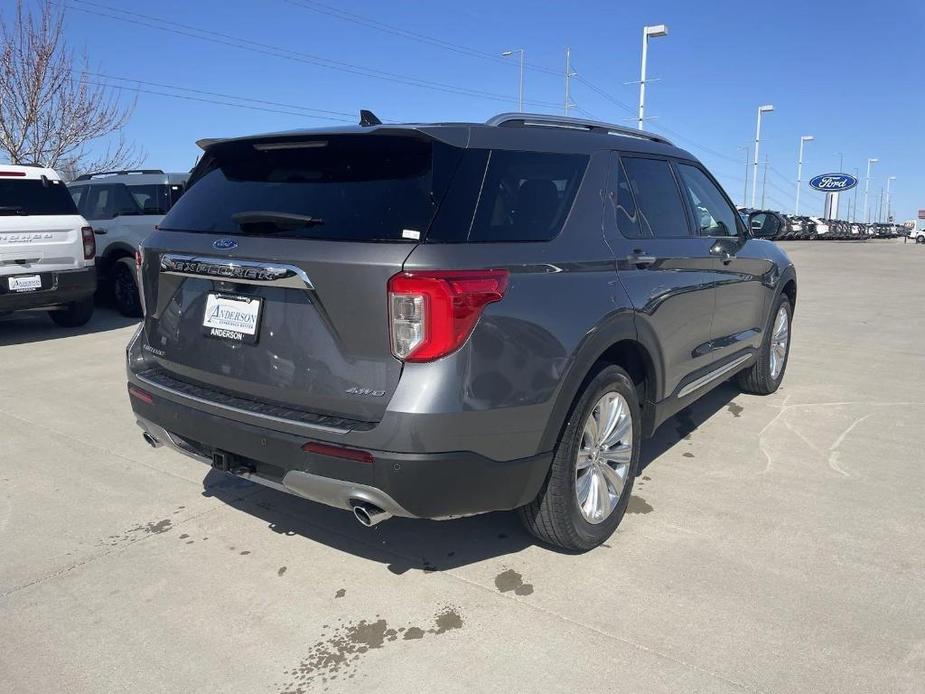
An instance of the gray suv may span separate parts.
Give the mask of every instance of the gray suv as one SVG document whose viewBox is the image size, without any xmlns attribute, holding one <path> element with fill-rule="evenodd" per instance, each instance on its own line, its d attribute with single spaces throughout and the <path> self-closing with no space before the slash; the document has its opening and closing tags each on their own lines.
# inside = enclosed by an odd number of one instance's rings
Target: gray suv
<svg viewBox="0 0 925 694">
<path fill-rule="evenodd" d="M 145 438 L 152 446 L 167 445 L 223 471 L 353 513 L 366 526 L 394 516 L 441 519 L 515 508 L 536 537 L 565 549 L 584 550 L 602 543 L 622 520 L 639 466 L 641 443 L 666 419 L 732 376 L 750 393 L 775 392 L 785 374 L 797 285 L 793 264 L 775 243 L 755 238 L 719 185 L 694 157 L 658 136 L 604 123 L 539 115 L 505 114 L 481 123 L 383 124 L 366 111 L 359 126 L 200 141 L 204 152 L 184 194 L 140 252 L 144 321 L 127 348 L 129 398 Z"/>
</svg>

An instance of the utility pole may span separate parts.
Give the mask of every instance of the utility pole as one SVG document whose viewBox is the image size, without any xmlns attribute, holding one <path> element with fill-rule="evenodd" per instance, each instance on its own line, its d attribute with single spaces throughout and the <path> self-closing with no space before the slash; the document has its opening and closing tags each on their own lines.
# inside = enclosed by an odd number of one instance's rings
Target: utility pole
<svg viewBox="0 0 925 694">
<path fill-rule="evenodd" d="M 765 158 L 763 176 L 762 189 L 761 204 L 761 208 L 765 210 L 765 202 L 766 186 L 768 166 L 768 156 L 766 153 Z"/>
<path fill-rule="evenodd" d="M 569 114 L 569 109 L 573 107 L 574 105 L 571 100 L 570 93 L 570 81 L 577 73 L 573 72 L 571 68 L 570 55 L 570 48 L 566 48 L 565 75 L 565 89 L 564 112 L 567 117 Z"/>
<path fill-rule="evenodd" d="M 886 219 L 887 223 L 891 223 L 891 182 L 896 179 L 896 176 L 889 176 L 887 179 L 886 195 L 887 203 L 887 217 Z"/>
<path fill-rule="evenodd" d="M 742 201 L 742 207 L 748 207 L 748 178 L 749 156 L 749 145 L 740 146 L 736 149 L 744 150 L 745 158 L 745 162 L 744 189 Z"/>
<path fill-rule="evenodd" d="M 864 215 L 865 223 L 870 223 L 869 205 L 868 201 L 869 197 L 870 171 L 872 162 L 873 163 L 879 162 L 877 158 L 868 158 L 867 163 L 867 172 L 865 182 L 864 211 Z"/>
<path fill-rule="evenodd" d="M 851 207 L 851 221 L 856 223 L 858 215 L 858 187 L 855 183 L 854 190 L 854 203 Z M 861 170 L 855 166 L 854 169 L 854 179 L 856 182 L 861 174 Z"/>
</svg>

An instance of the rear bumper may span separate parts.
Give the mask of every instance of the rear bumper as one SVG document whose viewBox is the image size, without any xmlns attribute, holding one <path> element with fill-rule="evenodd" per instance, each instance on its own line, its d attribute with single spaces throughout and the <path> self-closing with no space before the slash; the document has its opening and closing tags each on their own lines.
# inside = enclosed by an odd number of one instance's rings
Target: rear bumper
<svg viewBox="0 0 925 694">
<path fill-rule="evenodd" d="M 246 424 L 152 395 L 150 404 L 134 396 L 130 398 L 139 426 L 157 441 L 211 466 L 217 452 L 230 473 L 333 507 L 349 509 L 351 500 L 361 500 L 375 505 L 396 516 L 439 519 L 517 508 L 532 501 L 538 493 L 549 468 L 552 453 L 514 460 L 499 462 L 471 452 L 424 453 L 420 454 L 370 450 L 374 460 L 371 464 L 302 451 L 306 437 Z"/>
<path fill-rule="evenodd" d="M 31 275 L 41 274 L 43 285 L 49 288 L 29 292 L 19 293 L 10 292 L 8 288 L 8 275 L 0 276 L 0 312 L 50 307 L 83 300 L 93 295 L 97 284 L 95 266 L 82 269 L 46 273 L 40 272 L 25 272 L 16 274 Z"/>
</svg>

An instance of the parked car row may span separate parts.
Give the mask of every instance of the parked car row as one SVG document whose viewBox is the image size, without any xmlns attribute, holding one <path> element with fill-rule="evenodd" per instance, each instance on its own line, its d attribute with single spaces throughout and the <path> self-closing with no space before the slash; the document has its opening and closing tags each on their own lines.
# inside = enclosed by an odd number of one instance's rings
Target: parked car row
<svg viewBox="0 0 925 694">
<path fill-rule="evenodd" d="M 0 165 L 0 314 L 27 309 L 47 310 L 54 323 L 69 327 L 84 325 L 93 315 L 95 295 L 102 294 L 111 299 L 118 310 L 126 316 L 139 317 L 141 312 L 135 262 L 136 250 L 184 192 L 188 173 L 169 174 L 159 170 L 119 171 L 84 175 L 67 185 L 53 169 L 29 166 Z"/>
<path fill-rule="evenodd" d="M 797 215 L 787 215 L 777 211 L 746 208 L 739 208 L 740 213 L 750 220 L 752 232 L 756 237 L 777 240 L 861 240 L 873 238 L 894 238 L 907 235 L 909 230 L 898 224 L 875 223 L 869 224 L 836 219 L 826 219 L 818 217 Z"/>
</svg>

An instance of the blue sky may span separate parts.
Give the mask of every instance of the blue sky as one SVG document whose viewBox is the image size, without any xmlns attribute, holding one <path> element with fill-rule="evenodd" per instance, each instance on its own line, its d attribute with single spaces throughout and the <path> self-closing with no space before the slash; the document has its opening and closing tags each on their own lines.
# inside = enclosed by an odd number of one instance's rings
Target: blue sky
<svg viewBox="0 0 925 694">
<path fill-rule="evenodd" d="M 516 109 L 518 60 L 494 58 L 505 48 L 526 50 L 525 94 L 529 110 L 562 113 L 564 50 L 571 46 L 576 79 L 572 91 L 578 115 L 631 124 L 638 99 L 638 86 L 623 83 L 638 79 L 642 25 L 667 23 L 671 35 L 650 42 L 649 78 L 647 115 L 658 116 L 649 123 L 704 160 L 737 203 L 742 199 L 745 171 L 743 146 L 753 147 L 756 106 L 770 102 L 776 109 L 762 121 L 762 155 L 769 154 L 767 206 L 790 211 L 793 207 L 799 137 L 813 134 L 817 139 L 806 146 L 804 177 L 837 170 L 841 151 L 846 172 L 865 171 L 867 157 L 878 157 L 871 176 L 871 207 L 875 207 L 887 176 L 894 176 L 893 211 L 901 222 L 925 206 L 925 176 L 922 171 L 925 100 L 925 3 L 901 0 L 821 2 L 676 1 L 549 3 L 524 0 L 445 2 L 302 0 L 157 0 L 67 0 L 66 35 L 75 48 L 86 48 L 96 72 L 134 81 L 111 82 L 142 90 L 127 135 L 147 150 L 146 165 L 173 170 L 190 168 L 197 154 L 196 138 L 327 125 L 367 107 L 389 120 L 483 120 L 498 112 Z M 820 215 L 822 196 L 804 187 L 800 210 Z M 437 39 L 441 45 L 395 33 L 389 26 Z M 197 101 L 176 95 L 254 106 L 250 109 Z M 353 14 L 352 21 L 329 15 L 326 7 Z M 341 71 L 320 66 L 317 59 L 340 62 Z M 177 88 L 248 98 L 247 102 Z M 369 76 L 370 70 L 389 74 L 386 79 Z M 421 81 L 443 85 L 434 89 L 420 87 Z M 863 179 L 857 209 L 863 208 Z M 370 20 L 389 25 L 373 29 Z M 338 113 L 313 113 L 306 107 Z M 5 13 L 13 0 L 3 0 Z"/>
</svg>

